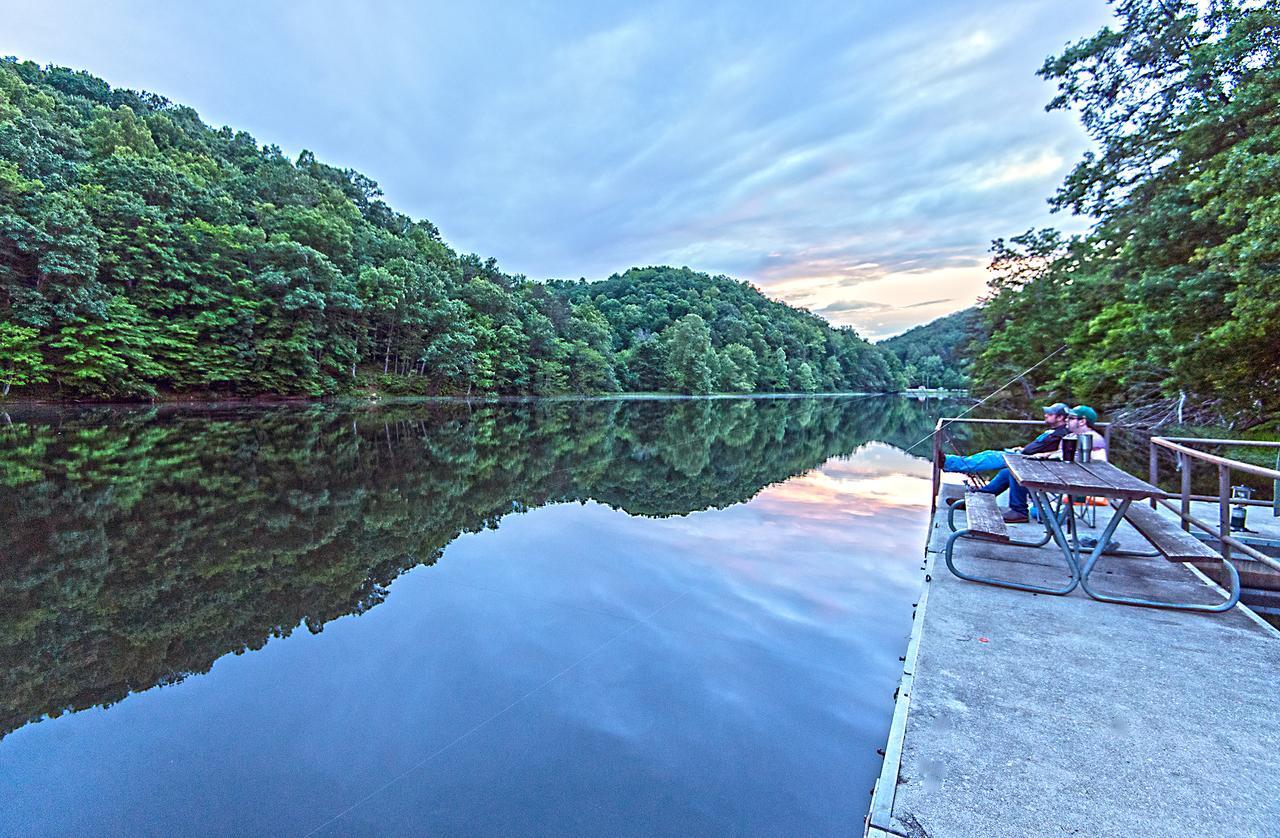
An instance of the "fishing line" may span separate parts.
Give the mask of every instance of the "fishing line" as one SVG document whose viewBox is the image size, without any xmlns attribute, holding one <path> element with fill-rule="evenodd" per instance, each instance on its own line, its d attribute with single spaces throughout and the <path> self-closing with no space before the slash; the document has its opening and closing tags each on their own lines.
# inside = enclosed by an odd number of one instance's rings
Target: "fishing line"
<svg viewBox="0 0 1280 838">
<path fill-rule="evenodd" d="M 952 423 L 959 420 L 982 405 L 1004 389 L 1067 348 L 1066 343 L 1058 348 L 1012 378 L 1000 387 L 993 391 L 981 400 L 964 411 L 957 416 L 951 418 Z M 937 428 L 906 449 L 903 453 L 908 453 L 944 429 L 948 423 L 944 423 L 942 427 Z"/>
<path fill-rule="evenodd" d="M 309 838 L 332 824 L 410 774 L 507 713 L 541 690 L 554 682 L 632 631 L 639 626 L 648 625 L 652 619 L 688 595 L 691 591 L 687 590 L 668 601 L 647 615 L 637 620 L 538 685 L 466 731 L 395 776 L 316 827 L 306 834 L 305 838 Z"/>
</svg>

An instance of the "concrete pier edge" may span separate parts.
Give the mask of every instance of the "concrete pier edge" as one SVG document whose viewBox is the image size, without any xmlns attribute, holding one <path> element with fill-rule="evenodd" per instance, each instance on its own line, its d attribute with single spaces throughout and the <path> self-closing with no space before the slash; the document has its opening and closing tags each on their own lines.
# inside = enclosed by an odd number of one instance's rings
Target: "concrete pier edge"
<svg viewBox="0 0 1280 838">
<path fill-rule="evenodd" d="M 902 835 L 891 827 L 893 805 L 905 736 L 915 669 L 923 636 L 923 627 L 936 555 L 927 551 L 934 523 L 931 519 L 926 535 L 923 578 L 919 598 L 913 612 L 912 626 L 905 655 L 903 671 L 896 694 L 894 711 L 891 721 L 881 772 L 872 790 L 870 808 L 865 823 L 864 835 L 873 838 Z"/>
<path fill-rule="evenodd" d="M 893 826 L 892 816 L 909 716 L 914 677 L 923 638 L 923 628 L 937 555 L 929 550 L 935 528 L 946 513 L 944 502 L 929 520 L 925 536 L 923 582 L 914 612 L 904 660 L 903 671 L 895 697 L 895 704 L 887 739 L 881 771 L 871 791 L 871 802 L 864 823 L 864 838 L 910 838 Z M 1251 621 L 1275 638 L 1280 639 L 1280 631 L 1243 603 L 1235 606 Z M 1180 564 L 1183 568 L 1195 576 L 1201 583 L 1225 597 L 1228 593 L 1209 577 L 1191 564 Z"/>
</svg>

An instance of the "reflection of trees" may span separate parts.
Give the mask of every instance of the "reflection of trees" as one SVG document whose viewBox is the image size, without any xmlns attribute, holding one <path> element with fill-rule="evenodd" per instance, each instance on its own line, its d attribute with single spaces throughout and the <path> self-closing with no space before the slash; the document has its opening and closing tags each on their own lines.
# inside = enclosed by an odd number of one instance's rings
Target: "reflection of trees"
<svg viewBox="0 0 1280 838">
<path fill-rule="evenodd" d="M 337 616 L 364 611 L 381 601 L 391 580 L 412 565 L 432 563 L 459 533 L 497 526 L 504 515 L 556 501 L 594 498 L 637 515 L 672 515 L 741 502 L 762 489 L 876 438 L 903 446 L 919 437 L 933 420 L 924 406 L 899 399 L 721 401 L 547 401 L 481 406 L 445 402 L 348 411 L 323 405 L 284 410 L 82 412 L 18 419 L 0 431 L 0 519 L 0 727 L 4 733 L 40 716 L 117 701 L 128 693 L 204 671 L 222 654 L 257 648 L 303 622 L 314 632 Z"/>
</svg>

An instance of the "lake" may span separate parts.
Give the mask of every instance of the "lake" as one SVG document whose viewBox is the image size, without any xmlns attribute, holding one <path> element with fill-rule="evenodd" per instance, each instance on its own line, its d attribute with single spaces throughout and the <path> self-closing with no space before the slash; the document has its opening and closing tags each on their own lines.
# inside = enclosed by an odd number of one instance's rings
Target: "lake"
<svg viewBox="0 0 1280 838">
<path fill-rule="evenodd" d="M 904 454 L 952 404 L 890 396 L 765 399 L 442 401 L 355 406 L 92 408 L 9 408 L 0 425 L 0 835 L 526 835 L 857 834 L 879 769 L 921 572 L 929 498 L 929 442 Z"/>
</svg>

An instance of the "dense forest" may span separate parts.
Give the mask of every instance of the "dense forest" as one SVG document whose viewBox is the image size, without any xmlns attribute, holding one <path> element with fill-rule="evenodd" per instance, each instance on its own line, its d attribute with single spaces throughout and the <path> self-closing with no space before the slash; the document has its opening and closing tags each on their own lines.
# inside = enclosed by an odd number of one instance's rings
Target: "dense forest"
<svg viewBox="0 0 1280 838">
<path fill-rule="evenodd" d="M 903 363 L 903 375 L 908 387 L 937 387 L 962 390 L 968 386 L 973 349 L 972 344 L 980 331 L 980 317 L 977 309 L 969 308 L 913 328 L 897 336 L 881 341 L 876 345 L 896 356 Z"/>
<path fill-rule="evenodd" d="M 207 127 L 193 110 L 155 95 L 114 88 L 87 73 L 7 59 L 0 62 L 0 391 L 72 398 L 119 398 L 190 392 L 322 395 L 368 388 L 401 393 L 590 393 L 640 389 L 694 393 L 799 390 L 894 390 L 903 384 L 897 362 L 846 329 L 835 329 L 808 312 L 769 300 L 747 284 L 679 269 L 647 267 L 595 284 L 533 281 L 501 272 L 493 260 L 453 252 L 433 224 L 397 213 L 381 200 L 378 185 L 358 172 L 326 165 L 304 150 L 295 161 L 241 132 Z"/>
<path fill-rule="evenodd" d="M 389 583 L 410 567 L 433 564 L 458 534 L 497 527 L 504 517 L 550 503 L 593 499 L 636 515 L 669 516 L 728 506 L 876 439 L 906 448 L 928 430 L 936 408 L 907 399 L 867 400 L 855 411 L 847 398 L 737 400 L 535 400 L 479 405 L 458 401 L 345 409 L 325 403 L 272 409 L 132 408 L 15 408 L 0 431 L 6 454 L 0 466 L 0 553 L 7 560 L 0 581 L 0 736 L 41 717 L 119 700 L 130 693 L 206 671 L 221 655 L 253 649 L 304 624 L 313 633 L 338 616 L 366 611 L 382 601 Z"/>
<path fill-rule="evenodd" d="M 1033 230 L 994 244 L 992 292 L 981 308 L 986 335 L 973 362 L 975 384 L 994 388 L 1062 347 L 1066 349 L 1023 378 L 1025 394 L 1053 395 L 1115 408 L 1144 408 L 1147 421 L 1161 422 L 1185 413 L 1185 421 L 1231 421 L 1241 428 L 1277 420 L 1280 407 L 1280 11 L 1274 3 L 1174 0 L 1117 0 L 1115 24 L 1047 59 L 1039 73 L 1059 86 L 1048 109 L 1075 109 L 1096 145 L 1075 166 L 1051 201 L 1052 207 L 1085 215 L 1093 224 L 1087 233 L 1071 237 L 1051 229 Z"/>
</svg>

